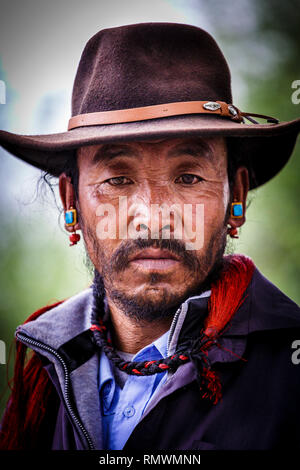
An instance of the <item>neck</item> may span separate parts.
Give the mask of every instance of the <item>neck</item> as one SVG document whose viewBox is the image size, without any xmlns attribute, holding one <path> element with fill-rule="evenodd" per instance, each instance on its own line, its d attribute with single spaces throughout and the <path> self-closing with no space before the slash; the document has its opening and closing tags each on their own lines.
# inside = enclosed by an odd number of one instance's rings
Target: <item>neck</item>
<svg viewBox="0 0 300 470">
<path fill-rule="evenodd" d="M 111 336 L 114 347 L 120 351 L 135 354 L 140 350 L 154 341 L 169 330 L 172 320 L 170 317 L 166 318 L 158 319 L 154 322 L 141 321 L 137 322 L 123 313 L 112 301 L 108 299 L 108 304 L 110 312 L 110 318 L 112 327 L 111 330 Z"/>
</svg>

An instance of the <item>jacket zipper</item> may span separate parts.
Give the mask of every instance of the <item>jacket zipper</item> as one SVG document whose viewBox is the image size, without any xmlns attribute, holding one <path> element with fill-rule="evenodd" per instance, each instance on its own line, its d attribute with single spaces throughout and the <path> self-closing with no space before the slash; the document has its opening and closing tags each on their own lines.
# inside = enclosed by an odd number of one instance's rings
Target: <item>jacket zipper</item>
<svg viewBox="0 0 300 470">
<path fill-rule="evenodd" d="M 176 312 L 174 316 L 172 321 L 168 338 L 167 349 L 167 358 L 169 355 L 169 349 L 171 342 L 172 337 L 174 332 L 177 321 L 178 318 L 182 310 L 182 305 L 181 305 Z"/>
<path fill-rule="evenodd" d="M 182 311 L 184 306 L 187 308 L 186 303 L 182 304 L 181 304 L 179 308 L 177 310 L 174 316 L 171 324 L 170 329 L 167 345 L 167 350 L 166 357 L 170 356 L 169 355 L 169 349 L 171 342 L 175 329 L 178 318 Z M 136 425 L 136 426 L 145 418 L 147 414 L 143 413 L 140 419 Z M 164 386 L 169 379 L 167 378 L 166 382 L 162 385 Z M 124 449 L 126 450 L 125 446 L 126 446 L 126 442 L 123 449 Z M 168 375 L 172 373 L 168 372 L 167 372 Z M 147 409 L 148 403 L 146 407 L 145 412 Z M 151 398 L 150 401 L 151 403 Z M 130 437 L 129 435 L 129 437 L 128 440 Z"/>
<path fill-rule="evenodd" d="M 95 450 L 95 447 L 90 436 L 88 432 L 83 425 L 73 409 L 70 400 L 70 378 L 68 369 L 66 364 L 62 357 L 52 348 L 38 341 L 29 338 L 25 335 L 21 333 L 16 333 L 16 337 L 26 344 L 36 346 L 43 350 L 48 351 L 58 359 L 62 365 L 64 372 L 64 397 L 67 408 L 74 422 L 79 428 L 86 439 L 88 446 L 89 450 Z"/>
</svg>

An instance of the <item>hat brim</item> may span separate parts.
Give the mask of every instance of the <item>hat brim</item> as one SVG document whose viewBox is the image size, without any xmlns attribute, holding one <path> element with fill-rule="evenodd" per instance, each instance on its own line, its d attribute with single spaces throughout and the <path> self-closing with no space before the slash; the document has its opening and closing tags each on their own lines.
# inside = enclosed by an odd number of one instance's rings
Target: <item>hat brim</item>
<svg viewBox="0 0 300 470">
<path fill-rule="evenodd" d="M 206 137 L 213 136 L 235 137 L 237 140 L 239 153 L 246 166 L 251 165 L 254 178 L 250 177 L 250 189 L 260 186 L 271 179 L 284 167 L 291 155 L 300 129 L 300 119 L 276 124 L 242 124 L 221 117 L 196 114 L 161 118 L 135 122 L 81 127 L 62 133 L 38 135 L 23 135 L 0 131 L 0 145 L 13 155 L 32 165 L 57 177 L 63 172 L 67 161 L 77 148 L 82 146 L 109 143 L 183 137 L 200 136 Z"/>
</svg>

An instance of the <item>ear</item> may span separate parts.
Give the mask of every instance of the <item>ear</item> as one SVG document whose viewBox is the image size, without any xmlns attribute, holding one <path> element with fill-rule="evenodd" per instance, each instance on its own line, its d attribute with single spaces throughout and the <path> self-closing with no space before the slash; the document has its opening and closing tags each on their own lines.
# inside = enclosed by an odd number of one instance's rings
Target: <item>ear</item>
<svg viewBox="0 0 300 470">
<path fill-rule="evenodd" d="M 242 166 L 237 169 L 233 188 L 232 193 L 232 198 L 233 198 L 232 202 L 242 202 L 243 206 L 243 216 L 236 218 L 231 216 L 228 220 L 228 224 L 235 228 L 242 226 L 246 220 L 245 213 L 246 215 L 246 204 L 247 196 L 249 189 L 249 178 L 248 169 L 244 166 Z"/>
<path fill-rule="evenodd" d="M 72 183 L 71 178 L 64 173 L 59 175 L 59 191 L 64 210 L 65 211 L 69 210 L 71 207 L 76 208 L 76 201 L 74 188 Z M 74 232 L 74 230 L 80 230 L 81 228 L 78 221 L 74 226 L 66 226 L 65 224 L 65 229 L 70 232 Z"/>
</svg>

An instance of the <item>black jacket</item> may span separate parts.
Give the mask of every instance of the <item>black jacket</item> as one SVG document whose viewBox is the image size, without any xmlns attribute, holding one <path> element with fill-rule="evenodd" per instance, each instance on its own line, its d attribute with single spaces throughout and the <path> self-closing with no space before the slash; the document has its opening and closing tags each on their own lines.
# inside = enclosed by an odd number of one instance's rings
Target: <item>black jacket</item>
<svg viewBox="0 0 300 470">
<path fill-rule="evenodd" d="M 168 378 L 159 391 L 148 404 L 142 417 L 125 444 L 124 450 L 213 449 L 298 449 L 300 445 L 300 367 L 292 357 L 297 355 L 291 344 L 296 340 L 300 340 L 300 308 L 263 276 L 256 267 L 246 292 L 247 296 L 220 340 L 221 348 L 214 346 L 209 350 L 209 359 L 220 375 L 222 386 L 222 399 L 217 405 L 200 398 L 195 367 L 191 361 L 179 367 L 175 373 L 169 373 Z M 89 331 L 92 293 L 90 288 L 41 315 L 38 319 L 18 327 L 16 336 L 42 356 L 46 369 L 55 387 L 56 395 L 51 411 L 41 431 L 40 440 L 44 448 L 59 449 L 102 449 L 101 418 L 98 388 L 99 352 L 95 348 Z M 182 304 L 170 345 L 170 354 L 183 342 L 199 335 L 207 310 L 207 298 L 192 297 Z"/>
</svg>

